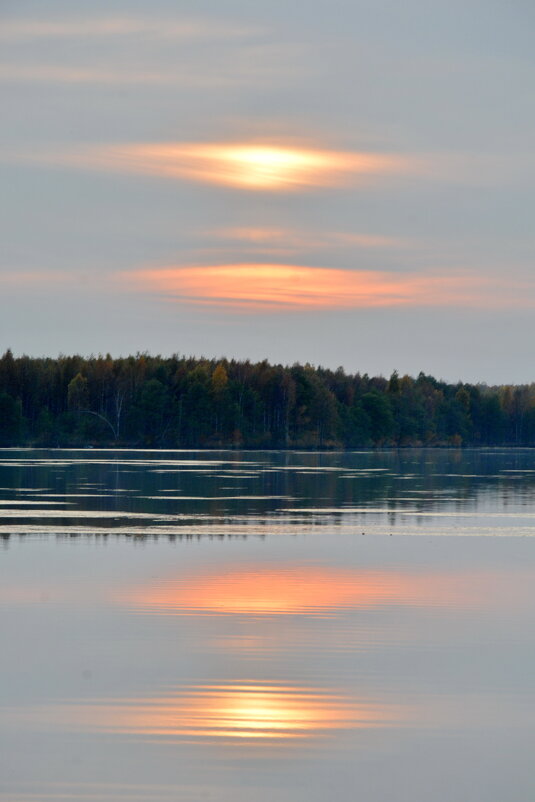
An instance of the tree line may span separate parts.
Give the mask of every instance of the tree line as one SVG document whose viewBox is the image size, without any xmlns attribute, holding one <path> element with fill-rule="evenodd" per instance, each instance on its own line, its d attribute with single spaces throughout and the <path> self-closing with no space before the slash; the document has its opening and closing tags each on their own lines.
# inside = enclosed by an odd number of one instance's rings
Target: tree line
<svg viewBox="0 0 535 802">
<path fill-rule="evenodd" d="M 122 446 L 166 448 L 338 448 L 428 446 L 535 446 L 535 384 L 491 387 L 483 384 L 447 383 L 421 372 L 416 378 L 394 372 L 388 379 L 299 364 L 288 366 L 259 362 L 184 357 L 176 355 L 167 358 L 144 353 L 116 359 L 109 356 L 61 356 L 57 358 L 15 357 L 8 349 L 0 359 L 0 445 L 45 447 L 88 446 Z"/>
</svg>

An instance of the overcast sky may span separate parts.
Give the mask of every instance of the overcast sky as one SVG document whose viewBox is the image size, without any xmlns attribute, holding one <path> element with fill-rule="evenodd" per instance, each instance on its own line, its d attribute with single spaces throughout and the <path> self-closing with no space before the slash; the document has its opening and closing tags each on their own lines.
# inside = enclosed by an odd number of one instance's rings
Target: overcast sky
<svg viewBox="0 0 535 802">
<path fill-rule="evenodd" d="M 535 6 L 527 0 L 317 0 L 291 4 L 288 0 L 94 1 L 0 0 L 0 84 L 2 119 L 0 130 L 0 349 L 35 355 L 150 352 L 307 362 L 375 374 L 427 372 L 453 381 L 520 382 L 535 380 L 535 224 Z"/>
</svg>

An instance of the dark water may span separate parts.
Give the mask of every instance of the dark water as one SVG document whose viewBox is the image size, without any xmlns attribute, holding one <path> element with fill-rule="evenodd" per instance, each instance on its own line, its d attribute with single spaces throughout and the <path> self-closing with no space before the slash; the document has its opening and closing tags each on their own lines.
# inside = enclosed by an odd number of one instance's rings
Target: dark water
<svg viewBox="0 0 535 802">
<path fill-rule="evenodd" d="M 170 802 L 177 800 L 317 802 L 333 799 L 379 802 L 522 802 L 535 798 L 532 746 L 535 739 L 535 451 L 421 451 L 332 454 L 244 452 L 20 451 L 0 451 L 0 801 Z"/>
</svg>

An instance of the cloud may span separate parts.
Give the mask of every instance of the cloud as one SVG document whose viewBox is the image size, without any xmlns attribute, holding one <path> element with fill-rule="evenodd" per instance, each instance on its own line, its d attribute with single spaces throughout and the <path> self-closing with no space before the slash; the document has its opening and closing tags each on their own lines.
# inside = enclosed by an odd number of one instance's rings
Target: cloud
<svg viewBox="0 0 535 802">
<path fill-rule="evenodd" d="M 373 254 L 376 262 L 379 258 L 392 259 L 394 252 L 398 261 L 402 253 L 413 261 L 416 255 L 422 251 L 422 244 L 408 239 L 371 234 L 311 229 L 269 226 L 230 226 L 193 232 L 198 244 L 187 251 L 182 248 L 182 258 L 184 262 L 212 264 L 214 260 L 225 263 L 266 261 L 307 262 L 312 258 L 315 264 L 324 260 L 343 259 L 345 264 L 350 263 L 352 255 Z"/>
<path fill-rule="evenodd" d="M 12 42 L 47 39 L 100 38 L 139 36 L 146 38 L 197 40 L 226 39 L 242 38 L 260 34 L 264 31 L 258 27 L 230 24 L 218 19 L 173 19 L 129 17 L 109 17 L 66 20 L 36 19 L 4 19 L 0 28 L 0 41 Z"/>
<path fill-rule="evenodd" d="M 533 305 L 533 295 L 527 296 L 519 286 L 518 293 L 504 281 L 467 273 L 432 274 L 400 273 L 382 271 L 348 270 L 277 264 L 237 264 L 233 265 L 169 267 L 149 269 L 120 274 L 122 282 L 137 291 L 148 292 L 187 303 L 267 311 L 364 308 L 406 306 L 446 306 L 455 305 L 485 308 L 512 305 Z"/>
<path fill-rule="evenodd" d="M 513 185 L 532 184 L 535 168 L 535 156 L 533 152 L 518 149 L 505 152 L 464 151 L 450 152 L 420 153 L 414 160 L 418 173 L 428 180 L 463 186 L 490 187 Z"/>
<path fill-rule="evenodd" d="M 250 226 L 219 228 L 207 233 L 215 238 L 229 242 L 260 248 L 281 248 L 287 251 L 320 250 L 325 249 L 354 247 L 365 249 L 399 249 L 413 246 L 414 244 L 405 239 L 386 236 L 357 233 L 330 231 L 309 231 L 290 228 L 262 227 L 254 227 Z"/>
<path fill-rule="evenodd" d="M 4 290 L 12 288 L 32 288 L 38 286 L 48 286 L 71 283 L 75 278 L 72 273 L 58 270 L 8 270 L 4 269 L 0 274 L 0 287 Z"/>
<path fill-rule="evenodd" d="M 221 185 L 240 189 L 266 191 L 282 191 L 301 190 L 313 187 L 343 186 L 381 175 L 406 170 L 409 164 L 402 157 L 387 154 L 364 152 L 349 152 L 291 145 L 256 143 L 194 143 L 173 142 L 169 143 L 123 144 L 84 148 L 79 150 L 29 155 L 19 155 L 18 159 L 51 164 L 66 165 L 79 168 L 142 174 Z"/>
<path fill-rule="evenodd" d="M 103 85 L 161 85 L 177 83 L 180 79 L 172 74 L 149 71 L 126 70 L 122 71 L 112 67 L 84 67 L 38 64 L 15 64 L 4 63 L 0 68 L 0 81 L 6 83 L 35 83 L 75 85 L 80 84 Z"/>
<path fill-rule="evenodd" d="M 4 83 L 45 83 L 53 85 L 86 84 L 118 86 L 134 84 L 212 91 L 219 88 L 270 88 L 299 83 L 317 73 L 318 66 L 309 60 L 310 48 L 306 43 L 284 41 L 266 28 L 213 18 L 181 19 L 160 18 L 103 18 L 75 20 L 5 20 L 0 24 L 0 43 L 5 51 L 0 70 L 0 80 Z"/>
<path fill-rule="evenodd" d="M 298 64 L 294 47 L 288 48 L 282 45 L 254 46 L 236 48 L 230 58 L 227 52 L 214 51 L 210 58 L 200 61 L 185 54 L 181 62 L 175 61 L 172 66 L 163 63 L 161 70 L 153 68 L 159 59 L 145 58 L 147 66 L 143 66 L 139 52 L 119 65 L 109 56 L 99 62 L 99 66 L 84 64 L 37 63 L 6 61 L 0 66 L 0 82 L 10 84 L 27 83 L 69 85 L 83 84 L 114 87 L 126 85 L 171 87 L 190 91 L 245 88 L 257 90 L 261 87 L 270 88 L 278 86 L 283 79 L 285 84 L 296 83 L 309 76 L 309 70 Z"/>
</svg>

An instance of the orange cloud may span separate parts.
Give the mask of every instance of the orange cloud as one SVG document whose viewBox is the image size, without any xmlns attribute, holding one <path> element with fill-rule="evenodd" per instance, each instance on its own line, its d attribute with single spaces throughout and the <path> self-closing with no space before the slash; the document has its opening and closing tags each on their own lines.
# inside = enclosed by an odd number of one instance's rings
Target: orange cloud
<svg viewBox="0 0 535 802">
<path fill-rule="evenodd" d="M 424 275 L 381 271 L 347 270 L 276 264 L 239 264 L 234 265 L 157 268 L 121 274 L 122 280 L 129 282 L 134 289 L 161 294 L 190 303 L 272 310 L 297 309 L 362 308 L 375 307 L 460 304 L 476 306 L 501 305 L 505 285 L 482 277 L 458 274 L 448 275 Z"/>
<path fill-rule="evenodd" d="M 308 188 L 316 186 L 341 186 L 366 177 L 406 170 L 407 164 L 401 157 L 375 153 L 348 152 L 292 146 L 246 143 L 172 143 L 120 144 L 88 149 L 76 153 L 56 155 L 55 160 L 76 166 L 191 180 L 249 190 L 284 191 Z"/>
</svg>

